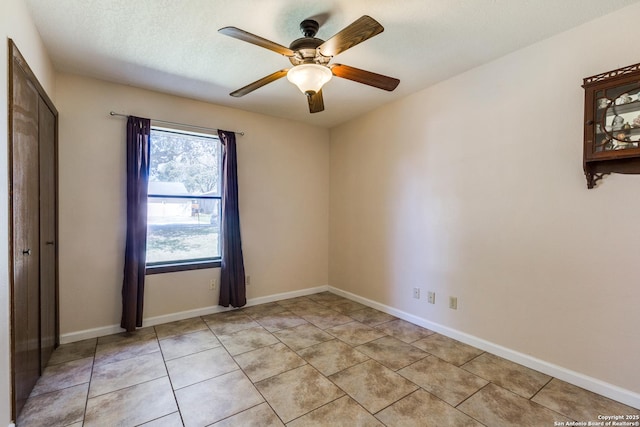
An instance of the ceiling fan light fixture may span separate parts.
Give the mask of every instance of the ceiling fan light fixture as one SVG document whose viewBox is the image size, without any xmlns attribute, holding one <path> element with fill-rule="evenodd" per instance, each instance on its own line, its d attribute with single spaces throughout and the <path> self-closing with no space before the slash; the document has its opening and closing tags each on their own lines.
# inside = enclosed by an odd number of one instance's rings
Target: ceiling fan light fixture
<svg viewBox="0 0 640 427">
<path fill-rule="evenodd" d="M 305 94 L 314 94 L 319 92 L 322 88 L 331 78 L 333 74 L 329 68 L 323 65 L 315 64 L 301 64 L 293 67 L 287 72 L 287 79 L 294 84 Z"/>
</svg>

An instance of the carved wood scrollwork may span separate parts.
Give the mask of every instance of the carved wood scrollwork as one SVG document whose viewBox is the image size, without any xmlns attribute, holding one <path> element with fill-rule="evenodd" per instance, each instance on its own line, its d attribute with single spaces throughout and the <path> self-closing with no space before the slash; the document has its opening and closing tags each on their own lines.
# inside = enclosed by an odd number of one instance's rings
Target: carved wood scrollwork
<svg viewBox="0 0 640 427">
<path fill-rule="evenodd" d="M 597 182 L 603 179 L 605 175 L 609 175 L 611 173 L 600 173 L 588 172 L 588 171 L 584 173 L 586 176 L 588 189 L 590 189 L 594 188 L 597 184 Z"/>
<path fill-rule="evenodd" d="M 583 79 L 584 86 L 585 85 L 596 82 L 607 80 L 614 77 L 618 77 L 624 75 L 637 72 L 640 70 L 640 64 L 635 64 L 629 66 L 603 73 Z"/>
</svg>

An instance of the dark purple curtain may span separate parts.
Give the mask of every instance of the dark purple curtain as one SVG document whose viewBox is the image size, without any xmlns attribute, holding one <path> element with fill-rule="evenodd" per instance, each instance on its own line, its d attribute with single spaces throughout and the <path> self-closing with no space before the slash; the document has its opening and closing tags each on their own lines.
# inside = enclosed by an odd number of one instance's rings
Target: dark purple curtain
<svg viewBox="0 0 640 427">
<path fill-rule="evenodd" d="M 219 305 L 226 307 L 230 306 L 239 307 L 246 305 L 246 298 L 245 275 L 241 241 L 238 198 L 237 163 L 235 132 L 218 130 L 218 135 L 223 146 L 223 183 L 222 206 L 222 220 L 221 224 L 222 232 L 222 248 L 221 271 Z"/>
<path fill-rule="evenodd" d="M 150 134 L 150 119 L 129 116 L 127 124 L 127 224 L 124 275 L 122 291 L 122 311 L 121 326 L 129 333 L 142 326 L 145 272 L 147 223 L 147 203 L 149 168 Z"/>
</svg>

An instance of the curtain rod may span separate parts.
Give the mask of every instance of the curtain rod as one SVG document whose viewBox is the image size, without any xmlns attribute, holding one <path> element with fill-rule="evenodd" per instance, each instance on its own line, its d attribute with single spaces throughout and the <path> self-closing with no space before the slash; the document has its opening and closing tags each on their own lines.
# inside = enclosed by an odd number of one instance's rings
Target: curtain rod
<svg viewBox="0 0 640 427">
<path fill-rule="evenodd" d="M 186 124 L 156 119 L 149 119 L 155 122 L 172 125 L 182 126 L 197 129 L 213 131 L 218 131 L 218 129 L 200 126 Z M 109 116 L 129 117 L 129 115 L 117 113 L 113 111 L 111 111 Z M 232 131 L 239 135 L 243 136 L 246 134 L 242 131 Z"/>
</svg>

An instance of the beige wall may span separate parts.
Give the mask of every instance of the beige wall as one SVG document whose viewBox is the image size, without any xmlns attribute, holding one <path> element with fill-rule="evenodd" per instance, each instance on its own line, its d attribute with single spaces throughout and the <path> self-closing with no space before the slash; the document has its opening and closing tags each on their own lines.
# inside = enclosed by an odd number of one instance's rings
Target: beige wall
<svg viewBox="0 0 640 427">
<path fill-rule="evenodd" d="M 242 237 L 246 271 L 251 277 L 251 285 L 247 288 L 248 299 L 325 285 L 328 281 L 329 132 L 325 129 L 154 92 L 60 73 L 57 78 L 58 100 L 57 104 L 60 114 L 60 269 L 61 333 L 65 334 L 119 324 L 121 311 L 121 290 L 125 227 L 125 139 L 126 119 L 108 116 L 111 111 L 195 125 L 245 131 L 246 135 L 237 137 Z M 146 281 L 145 318 L 217 305 L 217 292 L 208 290 L 210 278 L 219 278 L 219 268 L 148 276 Z"/>
<path fill-rule="evenodd" d="M 0 7 L 0 90 L 0 172 L 0 220 L 0 277 L 0 426 L 8 425 L 11 420 L 10 373 L 10 303 L 8 251 L 9 238 L 8 225 L 8 181 L 7 134 L 8 130 L 7 117 L 7 100 L 8 93 L 7 78 L 7 69 L 8 57 L 7 38 L 12 38 L 27 61 L 48 94 L 54 101 L 54 72 L 47 54 L 44 49 L 39 36 L 28 13 L 25 3 L 21 0 L 2 0 Z"/>
<path fill-rule="evenodd" d="M 638 18 L 640 5 L 634 5 L 465 73 L 331 130 L 330 285 L 521 353 L 635 392 L 640 393 L 640 308 L 640 289 L 638 261 L 640 238 L 640 176 L 609 175 L 596 189 L 587 190 L 582 170 L 583 95 L 581 78 L 637 62 L 640 57 Z M 448 296 L 458 296 L 458 311 L 448 309 Z M 436 291 L 436 305 L 426 304 L 426 291 Z M 411 298 L 414 286 L 423 289 L 420 301 Z"/>
</svg>

